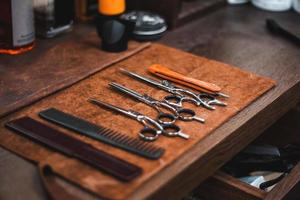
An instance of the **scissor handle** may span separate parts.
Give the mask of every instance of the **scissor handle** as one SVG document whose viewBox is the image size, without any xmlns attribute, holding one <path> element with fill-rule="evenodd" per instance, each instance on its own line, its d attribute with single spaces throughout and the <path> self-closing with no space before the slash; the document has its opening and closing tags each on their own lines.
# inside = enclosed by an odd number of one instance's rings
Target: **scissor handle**
<svg viewBox="0 0 300 200">
<path fill-rule="evenodd" d="M 176 108 L 173 107 L 175 106 L 170 105 L 164 101 L 153 101 L 155 102 L 151 103 L 151 106 L 155 108 L 158 112 L 159 113 L 166 113 L 161 109 L 163 108 L 169 111 L 175 116 L 177 116 L 177 112 Z"/>
<path fill-rule="evenodd" d="M 171 125 L 163 125 L 163 130 L 164 128 L 163 133 L 164 135 L 170 137 L 174 137 L 178 136 L 185 139 L 189 139 L 190 136 L 182 132 L 181 131 L 180 127 L 178 127 L 178 126 L 174 124 L 169 124 Z"/>
<path fill-rule="evenodd" d="M 205 121 L 205 119 L 198 117 L 196 115 L 195 111 L 194 111 L 190 109 L 178 109 L 177 111 L 179 119 L 183 121 L 191 121 L 193 120 L 198 121 L 202 123 L 206 122 Z"/>
<path fill-rule="evenodd" d="M 165 125 L 174 124 L 177 118 L 178 117 L 172 114 L 160 112 L 158 115 L 157 120 L 159 123 Z"/>
<path fill-rule="evenodd" d="M 202 100 L 204 101 L 209 105 L 216 105 L 223 106 L 227 106 L 227 103 L 223 102 L 219 100 L 215 97 L 212 95 L 205 93 L 201 93 L 197 96 Z"/>
<path fill-rule="evenodd" d="M 156 132 L 158 131 L 152 128 L 146 127 L 142 129 L 139 133 L 140 138 L 146 141 L 150 141 L 148 142 L 154 141 L 158 138 L 159 134 Z"/>
<path fill-rule="evenodd" d="M 167 104 L 178 107 L 182 107 L 182 97 L 181 97 L 174 95 L 169 95 L 165 97 L 164 96 L 164 100 Z"/>
<path fill-rule="evenodd" d="M 199 95 L 191 91 L 179 88 L 177 88 L 175 89 L 182 93 L 187 95 L 190 97 L 184 97 L 187 99 L 184 101 L 195 101 L 197 106 L 203 106 L 203 107 L 211 110 L 215 110 L 215 107 L 212 106 L 205 101 L 201 98 L 200 99 Z"/>
<path fill-rule="evenodd" d="M 169 96 L 164 97 L 164 102 L 166 102 L 168 104 L 177 108 L 181 108 L 183 106 L 183 102 L 190 102 L 197 106 L 199 106 L 202 104 L 199 101 L 193 98 L 192 98 L 185 96 L 171 95 L 167 95 Z"/>
<path fill-rule="evenodd" d="M 142 123 L 145 127 L 146 129 L 146 127 L 151 128 L 155 130 L 156 130 L 156 131 L 158 135 L 162 134 L 163 130 L 163 127 L 157 122 L 151 118 L 143 115 L 138 115 L 137 118 L 138 121 Z"/>
</svg>

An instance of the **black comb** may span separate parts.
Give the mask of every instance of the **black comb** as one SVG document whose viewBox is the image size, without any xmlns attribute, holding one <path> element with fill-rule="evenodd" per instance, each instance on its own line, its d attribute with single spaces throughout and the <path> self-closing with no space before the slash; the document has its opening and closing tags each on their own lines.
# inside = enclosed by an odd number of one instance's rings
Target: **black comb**
<svg viewBox="0 0 300 200">
<path fill-rule="evenodd" d="M 133 138 L 129 136 L 119 133 L 110 129 L 99 126 L 79 118 L 63 112 L 54 108 L 50 108 L 39 113 L 41 117 L 51 122 L 53 122 L 64 127 L 84 135 L 119 148 L 127 151 L 144 157 L 150 159 L 156 159 L 160 158 L 163 154 L 165 150 L 152 144 L 147 143 L 139 139 Z"/>
</svg>

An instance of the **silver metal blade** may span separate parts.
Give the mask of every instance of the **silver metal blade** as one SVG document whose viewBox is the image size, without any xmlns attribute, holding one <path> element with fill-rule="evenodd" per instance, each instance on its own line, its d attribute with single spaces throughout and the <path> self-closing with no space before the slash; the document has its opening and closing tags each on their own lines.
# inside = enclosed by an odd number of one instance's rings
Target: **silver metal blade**
<svg viewBox="0 0 300 200">
<path fill-rule="evenodd" d="M 93 98 L 87 100 L 89 101 L 89 102 L 98 106 L 104 107 L 110 110 L 118 112 L 130 117 L 135 118 L 138 116 L 128 110 L 126 110 L 122 108 L 115 106 L 99 100 L 95 99 L 91 99 Z"/>
<path fill-rule="evenodd" d="M 126 87 L 114 82 L 110 82 L 112 83 L 109 83 L 109 87 L 110 86 L 115 89 L 118 90 L 118 91 L 131 96 L 139 100 L 142 99 L 143 99 L 143 95 L 142 95 L 139 93 Z"/>
<path fill-rule="evenodd" d="M 229 98 L 230 96 L 226 94 L 220 92 L 216 94 L 218 95 L 225 98 Z"/>
<path fill-rule="evenodd" d="M 127 75 L 128 75 L 139 80 L 141 80 L 148 83 L 158 87 L 162 87 L 163 86 L 159 81 L 153 80 L 137 74 L 126 70 L 122 68 L 120 68 L 121 71 Z"/>
</svg>

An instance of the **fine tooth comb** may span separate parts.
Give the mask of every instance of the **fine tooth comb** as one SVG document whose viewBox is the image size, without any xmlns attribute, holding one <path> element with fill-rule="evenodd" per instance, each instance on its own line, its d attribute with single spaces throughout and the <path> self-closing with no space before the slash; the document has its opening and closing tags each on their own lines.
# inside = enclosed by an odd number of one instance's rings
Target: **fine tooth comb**
<svg viewBox="0 0 300 200">
<path fill-rule="evenodd" d="M 165 150 L 152 144 L 147 143 L 141 140 L 123 134 L 112 130 L 89 122 L 69 114 L 61 111 L 54 108 L 49 108 L 39 113 L 39 116 L 49 121 L 57 124 L 64 127 L 76 132 L 108 144 L 127 151 L 149 159 L 156 159 L 160 158 L 163 154 Z"/>
</svg>

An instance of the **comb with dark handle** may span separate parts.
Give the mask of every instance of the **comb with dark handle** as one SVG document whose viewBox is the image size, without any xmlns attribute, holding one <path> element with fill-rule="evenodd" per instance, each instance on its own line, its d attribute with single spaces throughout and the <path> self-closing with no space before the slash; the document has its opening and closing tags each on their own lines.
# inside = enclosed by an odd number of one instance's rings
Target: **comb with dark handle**
<svg viewBox="0 0 300 200">
<path fill-rule="evenodd" d="M 61 111 L 54 108 L 50 108 L 39 113 L 41 117 L 51 122 L 55 123 L 71 130 L 84 135 L 119 148 L 127 151 L 144 157 L 150 159 L 157 159 L 161 157 L 164 153 L 164 149 L 145 142 L 143 141 L 120 133 L 91 123 L 87 121 Z"/>
</svg>

